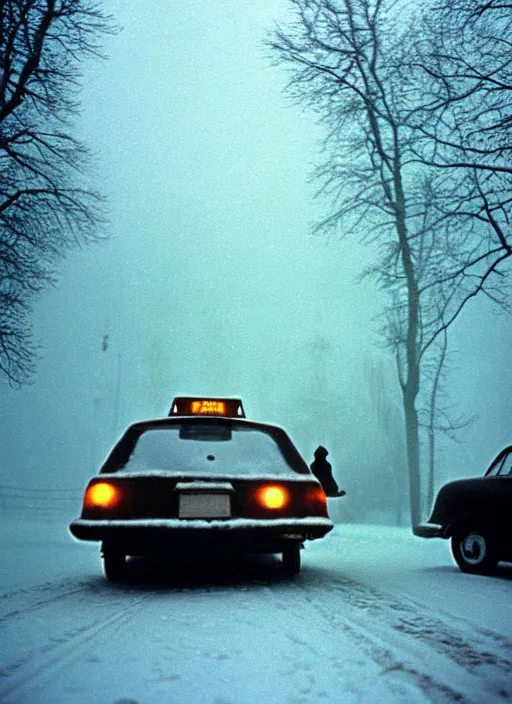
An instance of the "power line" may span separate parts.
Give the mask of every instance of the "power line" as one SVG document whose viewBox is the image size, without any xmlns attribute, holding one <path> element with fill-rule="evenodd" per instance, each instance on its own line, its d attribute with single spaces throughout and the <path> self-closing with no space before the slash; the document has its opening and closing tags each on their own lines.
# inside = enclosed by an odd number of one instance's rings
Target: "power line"
<svg viewBox="0 0 512 704">
<path fill-rule="evenodd" d="M 0 484 L 0 492 L 5 491 L 16 491 L 41 494 L 63 494 L 61 493 L 79 495 L 83 494 L 83 488 L 79 489 L 55 489 L 47 488 L 31 487 L 27 487 L 7 485 Z"/>
</svg>

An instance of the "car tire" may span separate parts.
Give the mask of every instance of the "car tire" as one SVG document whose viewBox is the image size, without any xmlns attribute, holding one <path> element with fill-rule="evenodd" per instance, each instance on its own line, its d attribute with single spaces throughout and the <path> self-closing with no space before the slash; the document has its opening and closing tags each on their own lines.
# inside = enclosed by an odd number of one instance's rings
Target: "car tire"
<svg viewBox="0 0 512 704">
<path fill-rule="evenodd" d="M 451 540 L 451 547 L 454 560 L 462 571 L 468 573 L 484 575 L 492 573 L 497 566 L 498 560 L 492 536 L 489 531 L 477 529 L 460 530 L 453 534 Z"/>
<path fill-rule="evenodd" d="M 120 551 L 111 549 L 103 550 L 103 568 L 106 578 L 111 582 L 117 582 L 121 581 L 124 575 L 126 563 L 126 555 Z"/>
<path fill-rule="evenodd" d="M 284 571 L 286 575 L 291 577 L 296 575 L 300 572 L 301 564 L 300 545 L 293 545 L 285 548 L 282 553 L 282 562 Z"/>
</svg>

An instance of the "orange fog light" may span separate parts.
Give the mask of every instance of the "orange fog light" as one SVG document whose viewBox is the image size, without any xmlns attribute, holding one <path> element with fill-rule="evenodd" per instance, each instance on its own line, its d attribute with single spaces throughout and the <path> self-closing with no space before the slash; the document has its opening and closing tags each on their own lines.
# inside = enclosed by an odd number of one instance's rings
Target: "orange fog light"
<svg viewBox="0 0 512 704">
<path fill-rule="evenodd" d="M 259 491 L 259 500 L 262 505 L 270 509 L 279 509 L 285 506 L 288 502 L 289 498 L 287 490 L 279 486 L 266 486 Z"/>
<path fill-rule="evenodd" d="M 120 492 L 114 485 L 104 482 L 94 484 L 87 489 L 84 502 L 86 506 L 90 508 L 94 507 L 111 508 L 117 504 L 120 500 Z"/>
</svg>

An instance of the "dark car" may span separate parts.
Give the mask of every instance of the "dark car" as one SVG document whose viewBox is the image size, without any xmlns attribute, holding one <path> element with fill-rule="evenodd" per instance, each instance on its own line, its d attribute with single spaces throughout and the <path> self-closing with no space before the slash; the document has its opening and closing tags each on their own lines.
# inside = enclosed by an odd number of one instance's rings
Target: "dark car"
<svg viewBox="0 0 512 704">
<path fill-rule="evenodd" d="M 512 446 L 508 446 L 496 457 L 483 477 L 466 479 L 449 482 L 440 489 L 435 502 L 432 513 L 427 523 L 418 525 L 414 529 L 415 535 L 428 538 L 435 537 L 450 538 L 453 556 L 461 571 L 478 574 L 489 574 L 495 569 L 499 561 L 512 561 Z"/>
<path fill-rule="evenodd" d="M 328 515 L 325 492 L 284 430 L 277 426 L 246 420 L 239 400 L 178 398 L 173 401 L 169 417 L 138 422 L 130 426 L 114 447 L 99 471 L 86 488 L 81 516 L 70 524 L 70 531 L 77 539 L 102 542 L 103 567 L 108 580 L 115 581 L 122 577 L 127 556 L 139 556 L 172 552 L 215 548 L 243 552 L 282 553 L 283 567 L 290 576 L 300 571 L 300 551 L 304 541 L 322 538 L 334 527 Z"/>
</svg>

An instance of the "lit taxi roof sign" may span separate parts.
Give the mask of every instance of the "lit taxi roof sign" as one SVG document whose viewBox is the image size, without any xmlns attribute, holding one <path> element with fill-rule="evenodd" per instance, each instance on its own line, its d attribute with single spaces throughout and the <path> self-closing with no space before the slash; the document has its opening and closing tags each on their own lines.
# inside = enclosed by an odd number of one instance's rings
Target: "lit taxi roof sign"
<svg viewBox="0 0 512 704">
<path fill-rule="evenodd" d="M 211 416 L 234 417 L 245 417 L 245 413 L 240 399 L 228 398 L 181 397 L 176 397 L 173 401 L 171 408 L 169 412 L 169 416 Z"/>
</svg>

